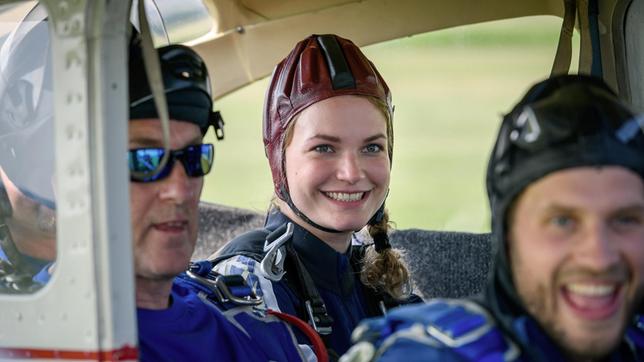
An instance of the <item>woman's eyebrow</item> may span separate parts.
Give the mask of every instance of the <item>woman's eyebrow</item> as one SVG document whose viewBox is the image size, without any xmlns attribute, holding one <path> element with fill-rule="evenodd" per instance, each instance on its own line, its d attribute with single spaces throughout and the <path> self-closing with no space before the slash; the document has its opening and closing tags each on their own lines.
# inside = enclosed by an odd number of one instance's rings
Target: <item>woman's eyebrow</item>
<svg viewBox="0 0 644 362">
<path fill-rule="evenodd" d="M 331 142 L 339 142 L 341 141 L 340 137 L 333 136 L 324 134 L 316 134 L 308 138 L 308 140 L 320 139 L 325 140 Z M 383 138 L 384 139 L 388 138 L 383 134 L 381 133 L 365 138 L 364 142 L 368 142 Z"/>
<path fill-rule="evenodd" d="M 387 139 L 386 135 L 385 135 L 381 133 L 365 138 L 364 142 L 370 142 L 379 139 Z"/>
<path fill-rule="evenodd" d="M 339 137 L 322 134 L 316 134 L 312 136 L 307 139 L 310 140 L 320 139 L 331 142 L 340 142 L 340 138 Z"/>
</svg>

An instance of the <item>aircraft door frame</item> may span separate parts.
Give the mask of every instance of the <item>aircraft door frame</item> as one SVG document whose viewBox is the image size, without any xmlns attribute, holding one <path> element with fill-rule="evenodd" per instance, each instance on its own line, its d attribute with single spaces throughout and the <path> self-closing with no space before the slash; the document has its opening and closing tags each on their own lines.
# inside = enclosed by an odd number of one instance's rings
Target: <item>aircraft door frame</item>
<svg viewBox="0 0 644 362">
<path fill-rule="evenodd" d="M 51 280 L 40 291 L 26 295 L 0 295 L 0 359 L 45 360 L 89 360 L 116 361 L 136 359 L 137 340 L 132 252 L 129 214 L 129 175 L 125 158 L 127 147 L 127 33 L 131 1 L 86 0 L 42 0 L 48 12 L 52 56 L 54 95 L 54 133 L 56 158 L 55 167 L 56 177 L 57 259 Z"/>
</svg>

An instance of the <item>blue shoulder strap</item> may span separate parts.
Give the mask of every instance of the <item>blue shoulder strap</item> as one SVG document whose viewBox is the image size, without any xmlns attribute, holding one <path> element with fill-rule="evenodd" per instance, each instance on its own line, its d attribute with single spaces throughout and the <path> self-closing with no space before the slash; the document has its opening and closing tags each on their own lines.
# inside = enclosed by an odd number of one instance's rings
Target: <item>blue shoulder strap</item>
<svg viewBox="0 0 644 362">
<path fill-rule="evenodd" d="M 393 310 L 383 319 L 372 319 L 363 324 L 363 330 L 359 331 L 360 327 L 354 332 L 354 339 L 371 339 L 375 335 L 379 336 L 379 354 L 384 354 L 392 360 L 409 357 L 409 353 L 413 353 L 415 360 L 422 360 L 426 358 L 439 358 L 443 360 L 494 361 L 519 361 L 521 356 L 519 348 L 499 329 L 492 316 L 481 306 L 471 301 L 459 300 L 433 299 L 426 304 L 407 306 Z M 361 331 L 363 335 L 355 335 Z"/>
<path fill-rule="evenodd" d="M 518 360 L 521 351 L 512 341 L 505 337 L 494 321 L 493 317 L 481 306 L 475 302 L 464 300 L 437 300 L 429 305 L 427 312 L 427 333 L 446 347 L 454 349 L 458 354 L 473 360 L 500 361 L 511 361 Z"/>
<path fill-rule="evenodd" d="M 246 283 L 244 279 L 241 275 L 222 275 L 212 271 L 214 265 L 211 261 L 205 260 L 204 261 L 192 262 L 188 270 L 184 273 L 177 276 L 177 282 L 197 291 L 203 297 L 223 310 L 227 310 L 236 306 L 253 306 L 261 304 L 262 298 L 256 295 Z"/>
</svg>

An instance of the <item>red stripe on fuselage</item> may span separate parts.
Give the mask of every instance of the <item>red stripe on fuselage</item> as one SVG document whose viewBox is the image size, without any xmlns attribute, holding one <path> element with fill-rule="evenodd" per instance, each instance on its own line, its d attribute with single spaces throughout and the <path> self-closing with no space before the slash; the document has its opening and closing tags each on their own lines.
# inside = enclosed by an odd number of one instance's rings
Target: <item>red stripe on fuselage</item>
<svg viewBox="0 0 644 362">
<path fill-rule="evenodd" d="M 128 361 L 137 360 L 138 356 L 138 351 L 137 347 L 125 345 L 119 349 L 108 351 L 84 351 L 62 350 L 23 348 L 12 348 L 0 347 L 0 359 L 41 359 L 64 360 L 90 360 L 106 362 Z"/>
</svg>

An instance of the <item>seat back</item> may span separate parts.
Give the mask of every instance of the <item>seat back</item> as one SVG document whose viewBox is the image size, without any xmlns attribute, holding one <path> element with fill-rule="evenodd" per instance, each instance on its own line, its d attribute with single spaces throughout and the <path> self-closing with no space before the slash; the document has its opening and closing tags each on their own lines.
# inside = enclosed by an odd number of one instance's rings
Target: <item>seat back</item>
<svg viewBox="0 0 644 362">
<path fill-rule="evenodd" d="M 392 245 L 396 248 L 403 251 L 415 285 L 415 290 L 419 291 L 425 299 L 434 297 L 449 298 L 457 298 L 469 296 L 479 293 L 482 289 L 486 281 L 491 263 L 491 237 L 489 233 L 479 234 L 460 232 L 434 231 L 415 229 L 395 230 L 390 236 Z"/>
<path fill-rule="evenodd" d="M 490 234 L 478 234 L 457 232 L 434 231 L 415 229 L 395 230 L 391 235 L 391 244 L 402 251 L 409 267 L 417 292 L 425 298 L 439 297 L 446 298 L 455 298 L 469 296 L 480 292 L 486 280 L 491 261 L 491 241 Z M 201 202 L 199 207 L 200 215 L 200 226 L 198 240 L 192 260 L 205 259 L 234 237 L 246 231 L 262 227 L 265 218 L 263 214 L 250 210 L 209 203 Z"/>
<path fill-rule="evenodd" d="M 238 235 L 250 230 L 262 227 L 264 223 L 265 215 L 251 210 L 238 208 L 201 201 L 199 205 L 199 231 L 196 246 L 192 256 L 192 260 L 202 260 L 211 255 L 228 241 Z"/>
</svg>

